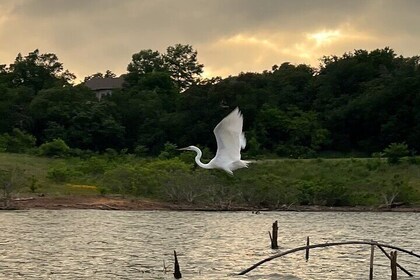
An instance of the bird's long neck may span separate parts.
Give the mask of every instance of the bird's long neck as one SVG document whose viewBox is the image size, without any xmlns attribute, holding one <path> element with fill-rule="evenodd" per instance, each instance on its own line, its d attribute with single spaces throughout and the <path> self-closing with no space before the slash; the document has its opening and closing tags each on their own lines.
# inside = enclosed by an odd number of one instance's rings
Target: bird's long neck
<svg viewBox="0 0 420 280">
<path fill-rule="evenodd" d="M 206 164 L 201 162 L 202 152 L 199 148 L 195 146 L 191 146 L 191 149 L 196 152 L 195 163 L 196 161 L 197 165 L 203 168 L 205 168 L 209 169 L 209 164 Z"/>
</svg>

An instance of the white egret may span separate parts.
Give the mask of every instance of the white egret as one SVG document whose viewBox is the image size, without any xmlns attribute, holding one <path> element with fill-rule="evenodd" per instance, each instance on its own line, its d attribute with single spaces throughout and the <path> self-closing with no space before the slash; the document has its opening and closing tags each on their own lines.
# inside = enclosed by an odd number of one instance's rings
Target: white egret
<svg viewBox="0 0 420 280">
<path fill-rule="evenodd" d="M 217 143 L 217 152 L 215 157 L 206 164 L 201 162 L 202 152 L 197 146 L 188 146 L 179 150 L 186 150 L 195 151 L 197 154 L 195 160 L 198 166 L 207 169 L 221 169 L 232 175 L 234 170 L 241 168 L 247 167 L 249 162 L 247 161 L 241 160 L 240 150 L 245 148 L 246 144 L 245 134 L 242 132 L 243 122 L 243 118 L 239 108 L 236 108 L 221 121 L 218 124 L 213 131 L 215 135 Z"/>
</svg>

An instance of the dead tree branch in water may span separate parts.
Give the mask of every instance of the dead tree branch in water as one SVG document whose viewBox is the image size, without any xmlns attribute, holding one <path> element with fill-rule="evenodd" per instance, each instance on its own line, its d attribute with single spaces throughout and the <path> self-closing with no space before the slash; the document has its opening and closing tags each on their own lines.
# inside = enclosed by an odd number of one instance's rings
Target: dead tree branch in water
<svg viewBox="0 0 420 280">
<path fill-rule="evenodd" d="M 317 244 L 306 246 L 299 247 L 292 249 L 286 251 L 281 253 L 275 254 L 267 258 L 262 260 L 237 274 L 240 275 L 244 275 L 250 271 L 254 269 L 264 263 L 283 256 L 296 252 L 309 249 L 328 247 L 334 246 L 345 245 L 374 245 L 392 249 L 411 255 L 420 259 L 420 255 L 408 250 L 391 245 L 379 243 L 374 241 L 347 241 L 343 242 L 333 242 L 329 243 Z"/>
</svg>

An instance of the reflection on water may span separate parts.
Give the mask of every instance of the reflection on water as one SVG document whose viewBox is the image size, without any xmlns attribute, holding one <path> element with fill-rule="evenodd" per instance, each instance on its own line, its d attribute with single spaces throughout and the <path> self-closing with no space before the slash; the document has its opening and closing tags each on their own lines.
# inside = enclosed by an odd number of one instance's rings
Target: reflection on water
<svg viewBox="0 0 420 280">
<path fill-rule="evenodd" d="M 370 246 L 352 245 L 311 250 L 309 263 L 304 260 L 304 252 L 295 253 L 266 263 L 244 276 L 233 275 L 276 252 L 269 248 L 270 242 L 268 232 L 276 219 L 279 224 L 279 251 L 305 245 L 306 236 L 310 236 L 312 243 L 353 240 L 375 240 L 420 252 L 420 213 L 368 213 L 264 212 L 258 215 L 247 212 L 207 212 L 129 211 L 73 210 L 33 210 L 23 211 L 0 212 L 0 279 L 173 279 L 173 250 L 177 251 L 183 279 L 288 279 L 293 280 L 306 279 L 368 279 Z M 399 271 L 400 279 L 420 279 L 420 260 L 400 253 L 397 261 L 415 275 L 415 278 L 409 278 Z M 380 251 L 376 250 L 374 273 L 375 279 L 390 279 L 389 261 Z"/>
</svg>

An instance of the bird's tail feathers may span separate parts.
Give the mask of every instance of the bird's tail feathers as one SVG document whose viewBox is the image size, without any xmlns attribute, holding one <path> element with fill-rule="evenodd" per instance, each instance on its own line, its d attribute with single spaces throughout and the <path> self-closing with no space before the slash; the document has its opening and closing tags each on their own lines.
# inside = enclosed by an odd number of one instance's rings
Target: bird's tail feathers
<svg viewBox="0 0 420 280">
<path fill-rule="evenodd" d="M 247 168 L 249 162 L 247 161 L 241 160 L 237 160 L 239 161 L 232 162 L 229 169 L 234 170 L 242 168 Z"/>
</svg>

